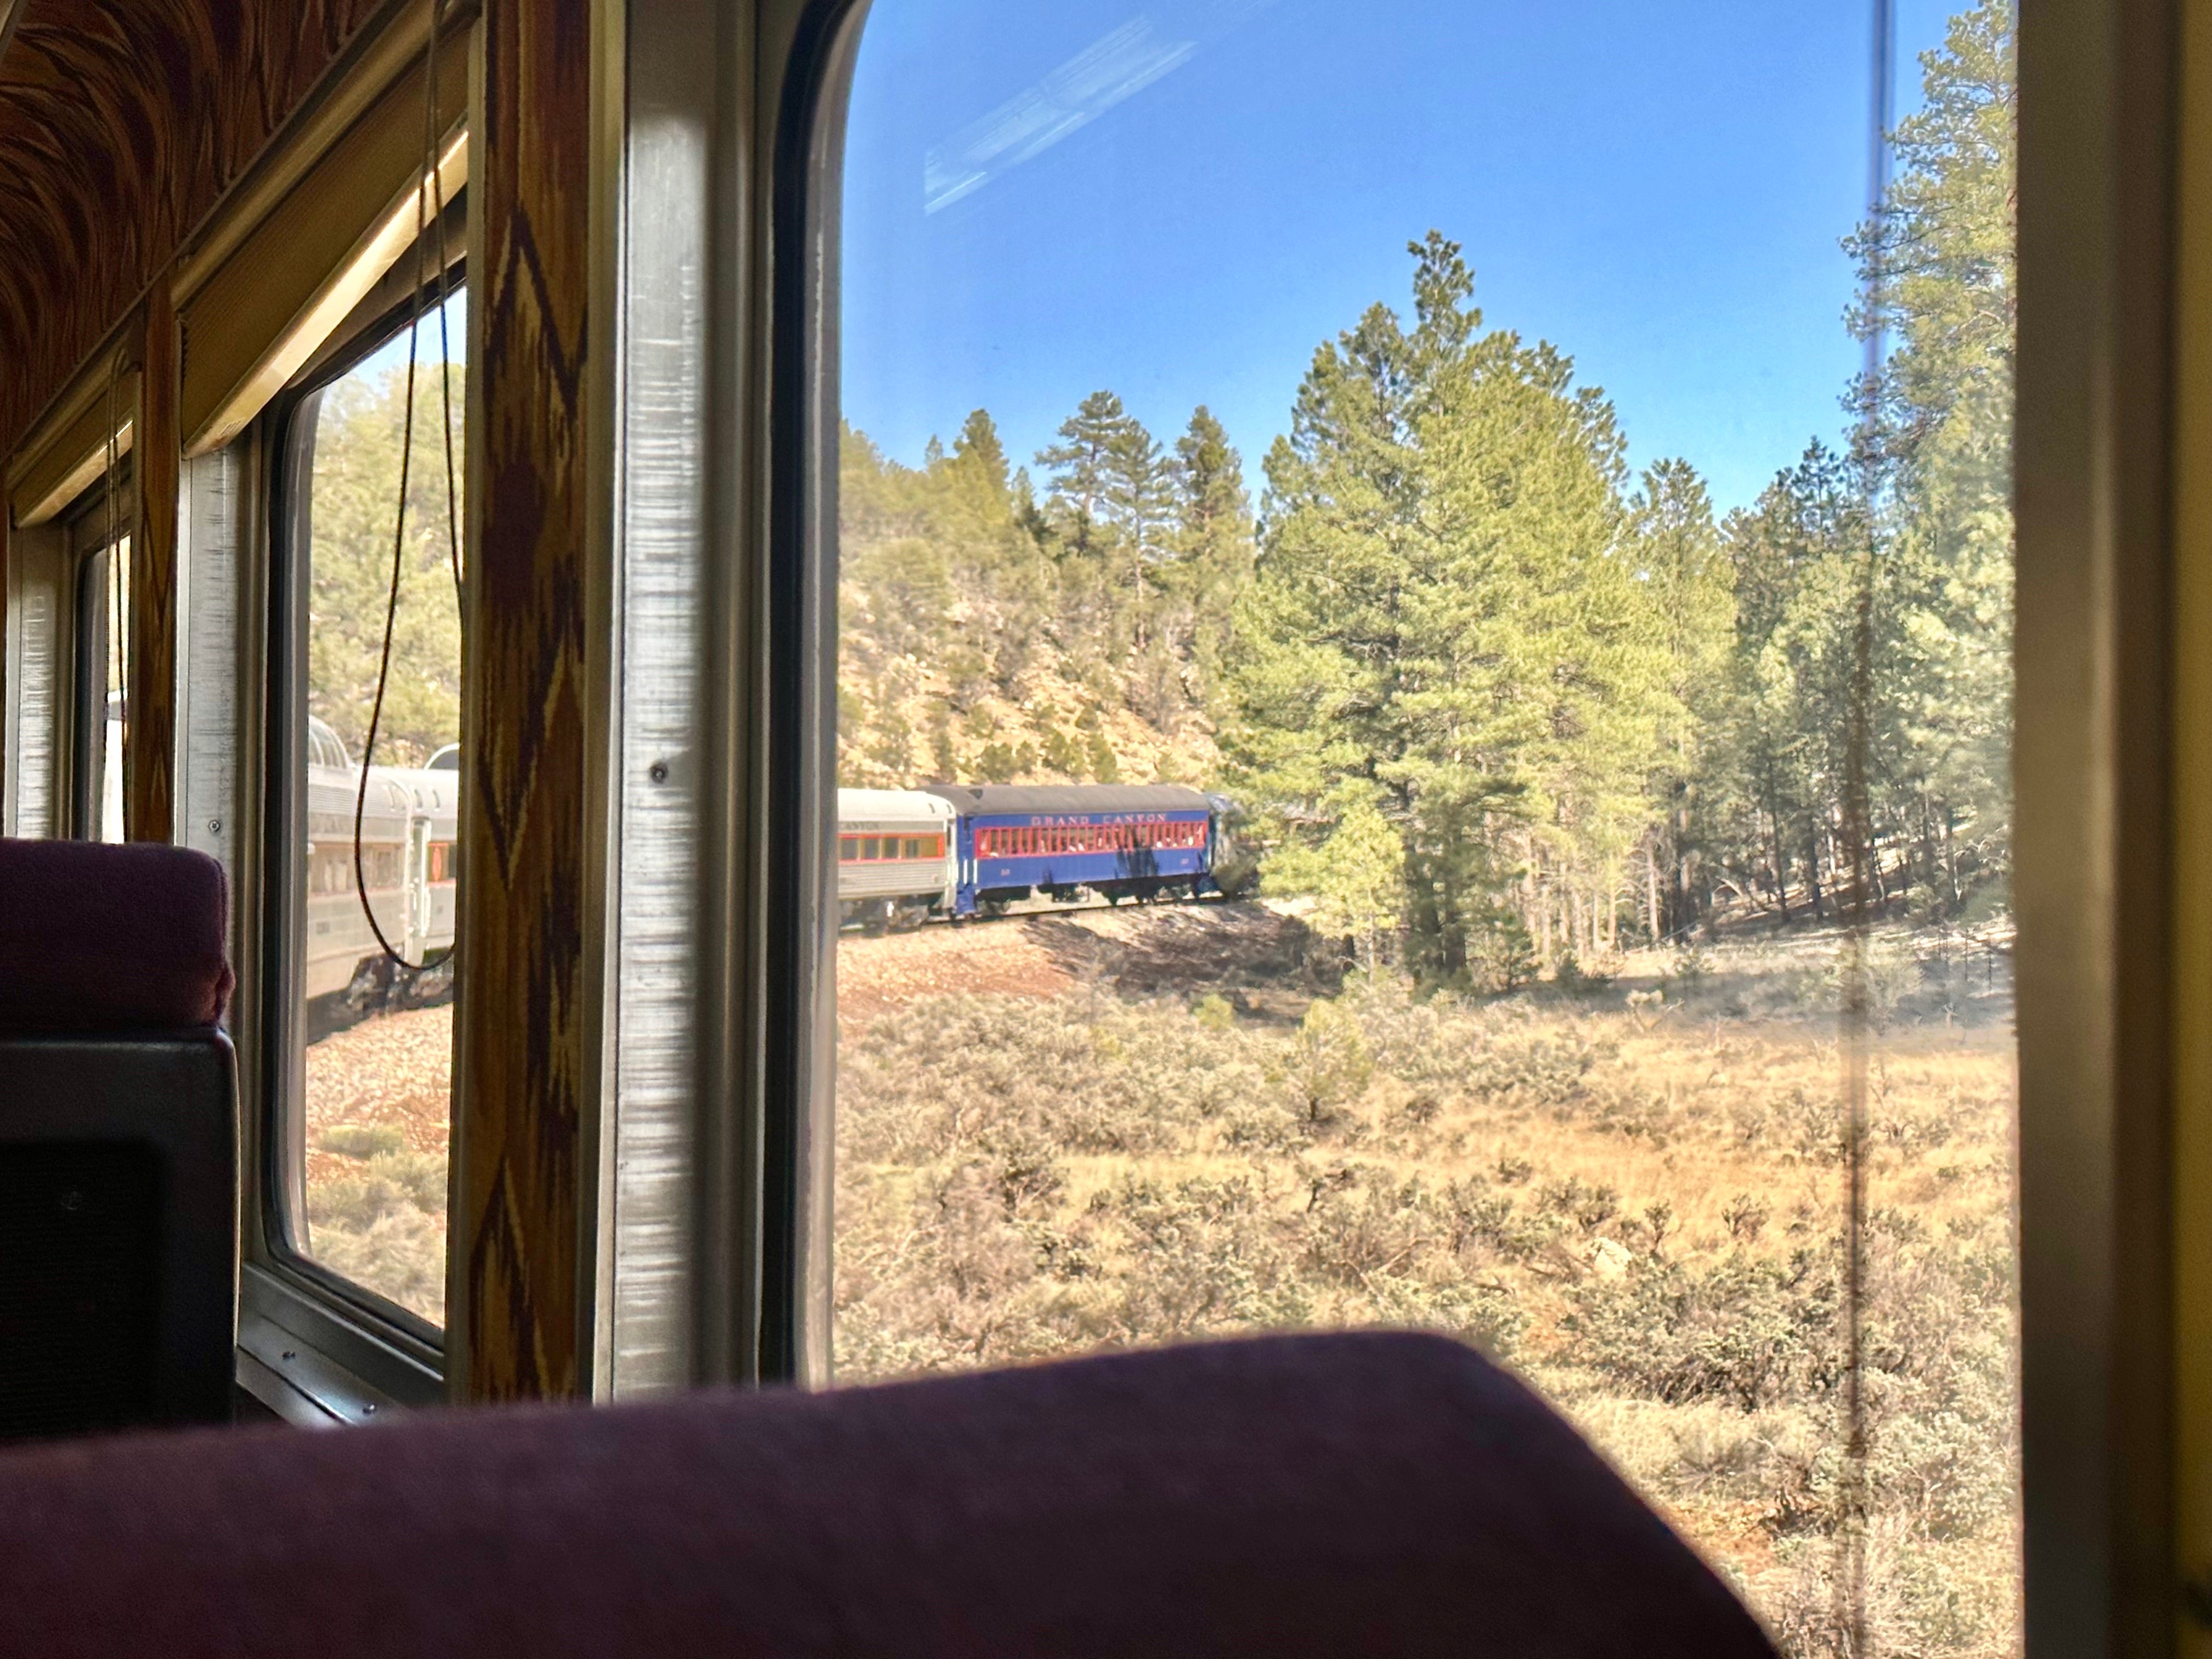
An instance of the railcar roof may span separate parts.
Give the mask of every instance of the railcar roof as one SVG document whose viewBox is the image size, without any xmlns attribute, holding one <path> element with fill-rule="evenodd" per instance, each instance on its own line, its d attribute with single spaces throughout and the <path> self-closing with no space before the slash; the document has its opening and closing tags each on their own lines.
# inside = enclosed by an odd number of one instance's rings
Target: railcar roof
<svg viewBox="0 0 2212 1659">
<path fill-rule="evenodd" d="M 1170 785 L 1120 786 L 1106 785 L 1023 786 L 1018 785 L 930 785 L 926 791 L 954 804 L 963 813 L 981 815 L 1008 813 L 1077 813 L 1109 811 L 1206 811 L 1210 808 L 1207 798 L 1196 789 Z"/>
<path fill-rule="evenodd" d="M 840 821 L 875 820 L 938 820 L 948 817 L 947 804 L 932 793 L 920 791 L 840 787 L 836 794 Z"/>
</svg>

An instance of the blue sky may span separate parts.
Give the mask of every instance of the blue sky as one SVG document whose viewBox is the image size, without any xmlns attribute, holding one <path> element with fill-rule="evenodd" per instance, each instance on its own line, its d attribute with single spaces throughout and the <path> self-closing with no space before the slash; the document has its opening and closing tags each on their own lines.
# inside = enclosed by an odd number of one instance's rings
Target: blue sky
<svg viewBox="0 0 2212 1659">
<path fill-rule="evenodd" d="M 1115 0 L 874 0 L 853 90 L 844 200 L 843 393 L 847 417 L 907 462 L 979 404 L 993 410 L 1016 461 L 1027 461 L 1087 392 L 1110 386 L 1164 440 L 1203 402 L 1225 423 L 1254 480 L 1315 348 L 1378 300 L 1407 309 L 1408 241 L 1434 226 L 1463 245 L 1486 322 L 1555 343 L 1615 402 L 1636 463 L 1681 454 L 1704 471 L 1721 507 L 1745 502 L 1813 436 L 1841 430 L 1838 398 L 1859 357 L 1841 322 L 1853 275 L 1838 242 L 1863 210 L 1870 27 L 1867 5 L 1735 0 L 1662 7 L 1619 1 L 1184 0 L 1144 8 Z M 1917 52 L 1940 41 L 1949 5 L 1900 0 L 1899 106 L 1917 99 Z"/>
<path fill-rule="evenodd" d="M 410 332 L 405 328 L 349 372 L 349 378 L 369 379 L 397 369 L 404 374 L 410 346 Z M 455 361 L 465 358 L 467 337 L 467 301 L 465 286 L 452 289 L 446 305 L 447 314 L 442 337 Z M 418 364 L 442 361 L 447 354 L 441 349 L 441 334 L 437 307 L 426 301 L 417 337 L 412 343 Z"/>
</svg>

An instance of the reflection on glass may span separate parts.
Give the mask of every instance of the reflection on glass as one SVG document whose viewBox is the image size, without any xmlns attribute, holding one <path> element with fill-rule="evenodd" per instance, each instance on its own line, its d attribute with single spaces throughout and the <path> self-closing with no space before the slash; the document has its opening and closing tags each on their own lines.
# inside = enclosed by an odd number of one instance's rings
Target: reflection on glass
<svg viewBox="0 0 2212 1659">
<path fill-rule="evenodd" d="M 456 476 L 462 447 L 463 368 L 437 361 L 435 313 L 423 325 L 425 362 L 418 363 L 400 581 L 380 711 L 376 705 L 391 591 L 408 380 L 404 337 L 320 392 L 300 418 L 313 420 L 309 539 L 303 551 L 307 593 L 304 792 L 305 1219 L 300 1243 L 319 1262 L 434 1322 L 442 1322 L 458 862 L 460 626 L 441 428 L 450 408 Z M 447 337 L 464 337 L 457 295 Z"/>
<path fill-rule="evenodd" d="M 1747 1594 L 1795 1656 L 1844 1650 L 1834 1577 L 1844 1524 L 1847 1055 L 1865 1055 L 1867 1625 L 1878 1648 L 1934 1656 L 2016 1651 L 2010 726 L 2013 16 L 2002 0 L 1922 22 L 1920 78 L 1903 88 L 1884 246 L 1864 226 L 1864 19 L 1735 9 L 1214 6 L 1180 25 L 1078 5 L 1043 15 L 988 0 L 878 0 L 861 46 L 848 149 L 841 573 L 836 1367 L 846 1382 L 1270 1328 L 1419 1325 L 1483 1345 L 1555 1399 Z M 1880 252 L 1893 271 L 1881 383 L 1858 384 L 1861 277 Z"/>
</svg>

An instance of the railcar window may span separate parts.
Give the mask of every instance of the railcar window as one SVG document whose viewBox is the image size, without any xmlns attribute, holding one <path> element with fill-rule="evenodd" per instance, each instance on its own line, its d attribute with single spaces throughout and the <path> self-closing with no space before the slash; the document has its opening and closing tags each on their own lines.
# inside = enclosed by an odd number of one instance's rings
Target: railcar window
<svg viewBox="0 0 2212 1659">
<path fill-rule="evenodd" d="M 88 838 L 118 843 L 125 838 L 123 736 L 129 620 L 131 538 L 125 534 L 112 545 L 91 554 L 81 565 L 78 595 L 80 684 L 76 749 L 82 834 Z"/>
<path fill-rule="evenodd" d="M 2010 732 L 2014 19 L 2008 0 L 1904 9 L 1886 196 L 1869 213 L 1866 19 L 1859 9 L 1221 0 L 1144 11 L 997 0 L 876 0 L 860 46 L 844 155 L 837 781 L 881 821 L 890 791 L 947 823 L 945 864 L 898 880 L 842 872 L 834 1351 L 842 1382 L 1272 1327 L 1424 1325 L 1486 1346 L 1559 1402 L 1744 1589 L 1796 1656 L 1852 1651 L 1850 1578 L 1877 1649 L 1937 1656 L 2016 1651 Z M 1862 1461 L 1850 1423 L 1852 1285 L 1859 1303 Z M 1863 1230 L 1850 1225 L 1847 1171 L 1864 1173 Z"/>
<path fill-rule="evenodd" d="M 435 1324 L 443 1317 L 455 933 L 459 871 L 453 852 L 465 771 L 454 762 L 459 721 L 460 631 L 441 426 L 450 408 L 456 483 L 462 452 L 464 301 L 450 301 L 445 331 L 456 361 L 442 362 L 435 307 L 422 325 L 397 609 L 392 614 L 388 671 L 383 667 L 407 401 L 407 340 L 404 332 L 302 403 L 295 416 L 296 466 L 289 488 L 307 496 L 293 578 L 301 585 L 301 775 L 290 780 L 306 862 L 291 935 L 299 954 L 301 1133 L 296 1139 L 306 1212 L 290 1218 L 294 1245 L 317 1262 Z"/>
</svg>

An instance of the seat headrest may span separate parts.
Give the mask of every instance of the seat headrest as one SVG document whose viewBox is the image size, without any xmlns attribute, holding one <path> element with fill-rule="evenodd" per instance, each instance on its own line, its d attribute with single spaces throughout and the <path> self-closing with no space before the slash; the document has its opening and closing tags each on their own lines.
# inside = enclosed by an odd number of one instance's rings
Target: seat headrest
<svg viewBox="0 0 2212 1659">
<path fill-rule="evenodd" d="M 206 1027 L 220 1020 L 234 981 L 225 952 L 228 893 L 222 867 L 198 852 L 156 843 L 112 844 L 64 840 L 0 840 L 0 1030 L 13 1034 Z"/>
<path fill-rule="evenodd" d="M 0 1651 L 144 1659 L 193 1650 L 279 1654 L 309 1645 L 324 1659 L 395 1659 L 419 1654 L 652 1655 L 657 1659 L 961 1659 L 977 1654 L 1093 1659 L 1486 1656 L 1525 1659 L 1773 1659 L 1760 1628 L 1723 1584 L 1555 1413 L 1475 1352 L 1434 1337 L 1374 1334 L 1255 1340 L 830 1394 L 704 1394 L 638 1407 L 450 1413 L 332 1434 L 241 1430 L 63 1447 L 0 1458 Z"/>
</svg>

